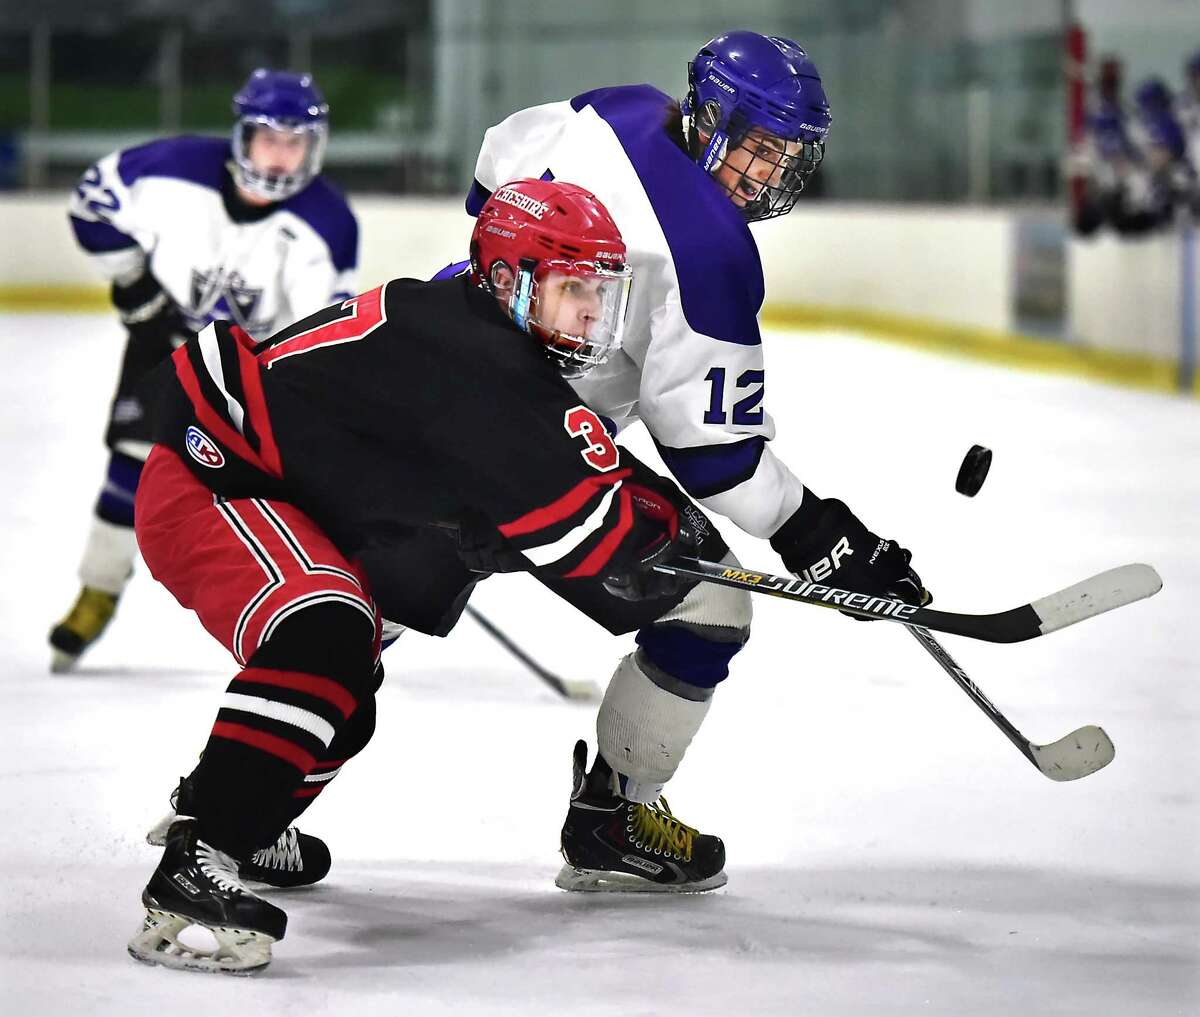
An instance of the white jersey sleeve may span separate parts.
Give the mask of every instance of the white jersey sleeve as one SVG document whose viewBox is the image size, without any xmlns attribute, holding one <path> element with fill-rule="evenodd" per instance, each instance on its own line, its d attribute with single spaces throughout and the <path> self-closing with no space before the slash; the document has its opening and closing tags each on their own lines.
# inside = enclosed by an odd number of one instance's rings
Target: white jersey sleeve
<svg viewBox="0 0 1200 1017">
<path fill-rule="evenodd" d="M 804 496 L 804 486 L 769 449 L 775 426 L 764 407 L 766 376 L 757 316 L 763 297 L 762 270 L 752 236 L 730 201 L 664 132 L 669 97 L 648 86 L 628 86 L 587 93 L 573 100 L 534 107 L 515 114 L 486 132 L 467 209 L 475 215 L 494 188 L 517 177 L 559 178 L 595 192 L 620 226 L 634 274 L 623 352 L 573 385 L 595 411 L 621 423 L 642 418 L 669 469 L 693 498 L 755 536 L 770 537 L 795 512 Z"/>
<path fill-rule="evenodd" d="M 86 253 L 102 277 L 109 281 L 131 282 L 141 274 L 146 263 L 147 251 L 153 250 L 155 239 L 154 231 L 139 218 L 137 202 L 131 189 L 122 179 L 118 170 L 120 152 L 113 152 L 87 169 L 79 180 L 69 202 L 69 217 L 77 242 Z"/>
</svg>

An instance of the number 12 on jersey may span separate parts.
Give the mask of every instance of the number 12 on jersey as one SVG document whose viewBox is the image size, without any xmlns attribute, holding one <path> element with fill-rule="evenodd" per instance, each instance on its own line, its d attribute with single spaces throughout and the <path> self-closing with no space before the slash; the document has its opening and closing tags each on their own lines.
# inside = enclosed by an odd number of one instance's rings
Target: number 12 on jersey
<svg viewBox="0 0 1200 1017">
<path fill-rule="evenodd" d="M 709 405 L 702 420 L 707 424 L 724 424 L 728 422 L 742 426 L 758 426 L 764 423 L 764 410 L 759 406 L 764 396 L 764 371 L 760 369 L 746 370 L 737 376 L 735 391 L 750 389 L 749 393 L 734 403 L 732 409 L 732 421 L 728 420 L 725 409 L 726 391 L 726 368 L 713 367 L 704 378 L 711 386 Z"/>
</svg>

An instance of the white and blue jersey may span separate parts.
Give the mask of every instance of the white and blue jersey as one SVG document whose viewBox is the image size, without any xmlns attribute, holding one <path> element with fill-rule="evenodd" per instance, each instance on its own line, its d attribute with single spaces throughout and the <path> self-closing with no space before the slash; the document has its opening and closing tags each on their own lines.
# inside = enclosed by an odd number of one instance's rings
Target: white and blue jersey
<svg viewBox="0 0 1200 1017">
<path fill-rule="evenodd" d="M 796 511 L 804 495 L 803 485 L 768 448 L 775 427 L 764 407 L 765 371 L 757 316 L 764 299 L 764 283 L 758 252 L 749 229 L 728 197 L 666 134 L 664 126 L 671 98 L 649 85 L 604 88 L 564 101 L 521 110 L 486 132 L 466 209 L 475 216 L 495 187 L 519 177 L 557 178 L 586 188 L 603 202 L 620 228 L 634 275 L 622 352 L 572 385 L 593 409 L 622 425 L 641 418 L 670 470 L 693 498 L 755 536 L 769 537 Z"/>
<path fill-rule="evenodd" d="M 229 168 L 232 158 L 229 140 L 183 135 L 112 153 L 86 170 L 70 202 L 70 220 L 77 240 L 106 279 L 128 285 L 148 267 L 195 332 L 215 319 L 232 320 L 258 339 L 314 311 L 355 294 L 359 226 L 344 197 L 320 176 L 287 200 L 260 207 L 247 206 L 237 198 Z"/>
</svg>

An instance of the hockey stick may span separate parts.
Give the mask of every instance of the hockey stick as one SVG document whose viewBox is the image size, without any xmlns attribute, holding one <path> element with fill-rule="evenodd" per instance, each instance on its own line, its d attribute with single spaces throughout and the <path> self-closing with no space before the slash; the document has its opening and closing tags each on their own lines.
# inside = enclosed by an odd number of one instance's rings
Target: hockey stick
<svg viewBox="0 0 1200 1017">
<path fill-rule="evenodd" d="M 588 702 L 600 700 L 600 689 L 595 683 L 584 679 L 564 679 L 545 668 L 525 652 L 498 627 L 479 611 L 467 604 L 466 611 L 482 628 L 534 674 L 561 696 L 571 700 Z"/>
<path fill-rule="evenodd" d="M 1038 745 L 1029 741 L 987 697 L 928 630 L 918 625 L 908 625 L 910 633 L 972 700 L 1039 771 L 1051 780 L 1062 782 L 1079 779 L 1097 771 L 1115 759 L 1115 746 L 1101 727 L 1090 725 L 1075 730 L 1053 743 Z"/>
<path fill-rule="evenodd" d="M 682 556 L 654 566 L 657 572 L 688 576 L 714 584 L 738 588 L 875 619 L 997 643 L 1011 643 L 1029 640 L 1156 594 L 1163 582 L 1151 565 L 1131 564 L 1108 570 L 1058 592 L 1004 612 L 982 615 L 955 613 L 914 606 L 895 599 L 865 595 L 796 578 L 740 569 Z"/>
</svg>

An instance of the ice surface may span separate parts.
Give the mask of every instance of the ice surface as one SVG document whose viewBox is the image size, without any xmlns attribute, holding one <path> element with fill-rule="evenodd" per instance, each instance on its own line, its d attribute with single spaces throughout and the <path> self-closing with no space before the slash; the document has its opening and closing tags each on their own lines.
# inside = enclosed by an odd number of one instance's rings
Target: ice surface
<svg viewBox="0 0 1200 1017">
<path fill-rule="evenodd" d="M 1158 597 L 1025 645 L 997 646 L 946 638 L 958 661 L 1029 738 L 1045 743 L 1084 723 L 1102 723 L 1118 747 L 1114 764 L 1079 783 L 1055 784 L 1037 773 L 903 632 L 761 597 L 754 632 L 670 790 L 671 804 L 685 820 L 726 837 L 729 886 L 698 898 L 568 895 L 552 887 L 574 738 L 591 734 L 595 708 L 561 703 L 467 619 L 446 641 L 407 635 L 388 654 L 377 737 L 303 820 L 330 843 L 335 865 L 325 885 L 275 896 L 290 914 L 290 931 L 265 975 L 250 981 L 142 968 L 123 952 L 140 919 L 139 893 L 158 855 L 141 841 L 176 778 L 192 768 L 233 663 L 143 571 L 131 585 L 114 626 L 77 675 L 50 677 L 45 633 L 75 594 L 74 570 L 103 468 L 102 421 L 121 347 L 108 316 L 0 316 L 0 454 L 5 458 L 0 538 L 0 697 L 0 1009 L 6 1014 L 304 1014 L 581 1014 L 1160 1015 L 1200 1013 L 1200 676 L 1196 608 L 1200 560 L 1200 407 L 1191 401 L 941 359 L 841 334 L 768 336 L 769 404 L 780 430 L 774 448 L 820 495 L 842 497 L 878 532 L 901 539 L 942 607 L 974 611 L 1002 609 L 1126 561 L 1153 563 L 1166 583 Z M 473 603 L 554 670 L 603 682 L 630 641 L 609 637 L 521 576 L 488 581 Z M 961 455 L 976 442 L 996 451 L 991 475 L 975 500 L 953 491 Z M 725 529 L 745 564 L 780 570 L 768 546 Z"/>
</svg>

